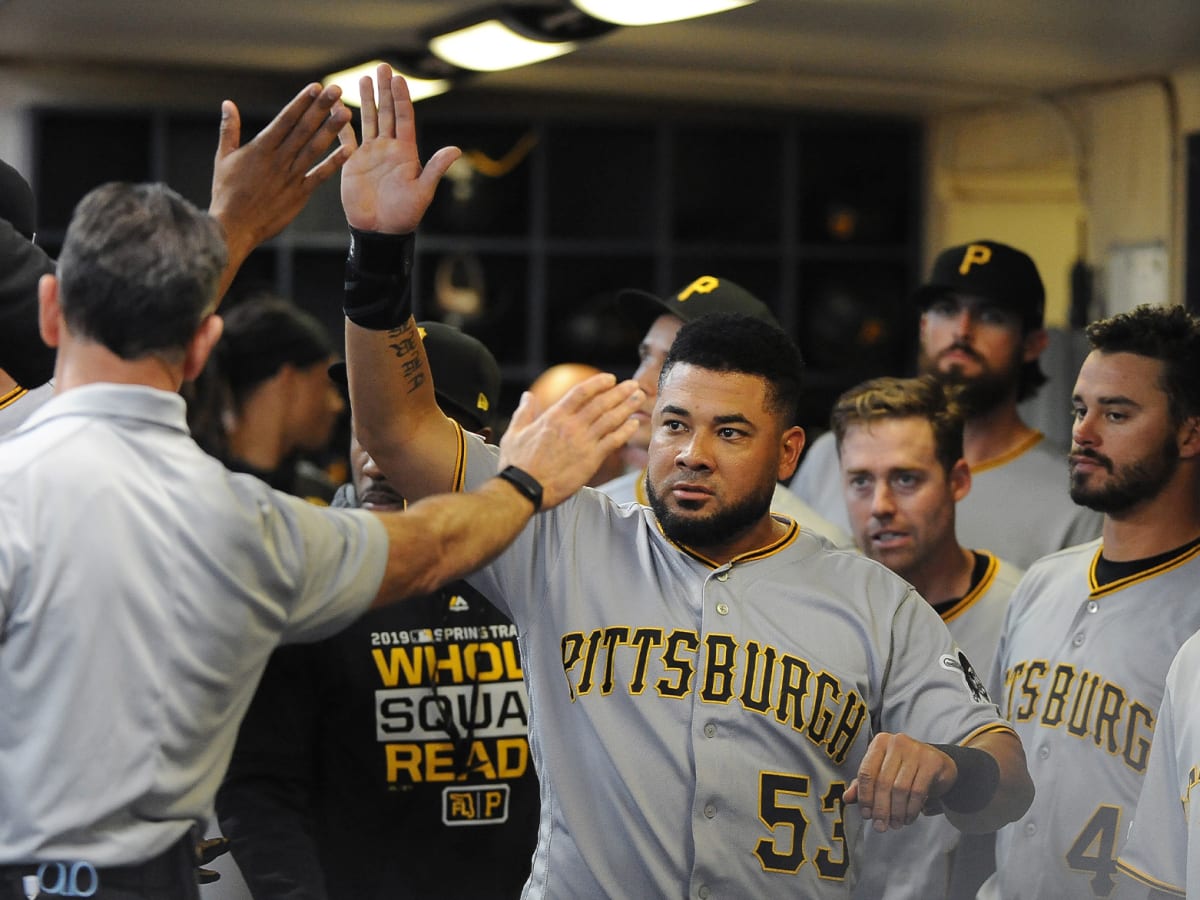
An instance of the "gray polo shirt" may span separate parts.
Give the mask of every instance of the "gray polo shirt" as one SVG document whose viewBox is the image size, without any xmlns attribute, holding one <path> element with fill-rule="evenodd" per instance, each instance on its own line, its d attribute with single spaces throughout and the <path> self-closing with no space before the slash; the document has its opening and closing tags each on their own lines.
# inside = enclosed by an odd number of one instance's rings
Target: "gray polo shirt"
<svg viewBox="0 0 1200 900">
<path fill-rule="evenodd" d="M 54 398 L 0 443 L 0 863 L 80 858 L 101 866 L 137 863 L 164 851 L 194 824 L 206 824 L 241 721 L 271 651 L 281 640 L 313 640 L 342 628 L 365 610 L 381 583 L 389 544 L 383 526 L 368 512 L 319 508 L 276 492 L 250 476 L 232 474 L 200 450 L 188 434 L 182 397 L 145 387 L 100 384 L 72 389 Z"/>
</svg>

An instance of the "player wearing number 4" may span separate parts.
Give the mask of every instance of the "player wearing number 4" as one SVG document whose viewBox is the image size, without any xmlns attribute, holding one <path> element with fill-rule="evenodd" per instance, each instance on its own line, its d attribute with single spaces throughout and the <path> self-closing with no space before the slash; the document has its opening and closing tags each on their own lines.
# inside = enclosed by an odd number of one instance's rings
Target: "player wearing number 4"
<svg viewBox="0 0 1200 900">
<path fill-rule="evenodd" d="M 1074 423 L 1069 461 L 1071 499 L 1104 514 L 1102 539 L 1043 558 L 1030 568 L 1012 596 L 992 676 L 1001 707 L 1023 739 L 1038 793 L 1029 813 L 997 834 L 997 872 L 979 893 L 984 898 L 1110 897 L 1114 890 L 1117 858 L 1143 784 L 1169 664 L 1185 640 L 1200 628 L 1200 326 L 1200 322 L 1179 307 L 1144 307 L 1089 325 L 1087 335 L 1093 349 L 1083 363 L 1073 393 Z"/>
<path fill-rule="evenodd" d="M 541 828 L 524 897 L 848 897 L 855 880 L 863 822 L 880 831 L 907 826 L 926 808 L 942 810 L 961 829 L 992 830 L 1022 814 L 1032 794 L 1020 743 L 992 705 L 937 616 L 912 588 L 884 567 L 850 551 L 840 551 L 769 510 L 775 484 L 793 472 L 805 438 L 794 422 L 801 364 L 794 344 L 774 326 L 749 317 L 713 315 L 681 328 L 663 368 L 648 461 L 649 506 L 618 504 L 589 488 L 524 531 L 512 549 L 468 579 L 517 624 L 531 706 L 530 741 L 542 789 Z M 344 170 L 342 197 L 353 238 L 346 279 L 347 351 L 352 402 L 361 443 L 406 497 L 468 487 L 497 474 L 496 453 L 441 414 L 408 306 L 407 264 L 414 230 L 455 150 L 438 151 L 423 171 L 417 159 L 411 106 L 405 83 L 381 66 L 377 107 L 367 78 L 362 86 L 364 140 Z M 523 486 L 535 508 L 538 484 L 511 469 L 502 475 Z"/>
</svg>

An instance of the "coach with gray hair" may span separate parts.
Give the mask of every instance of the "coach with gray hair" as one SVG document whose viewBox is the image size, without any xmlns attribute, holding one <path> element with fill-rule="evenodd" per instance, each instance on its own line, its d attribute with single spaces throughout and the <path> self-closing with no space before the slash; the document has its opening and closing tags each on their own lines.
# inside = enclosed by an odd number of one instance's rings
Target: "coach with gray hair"
<svg viewBox="0 0 1200 900">
<path fill-rule="evenodd" d="M 6 710 L 0 721 L 0 879 L 11 896 L 74 890 L 105 900 L 196 898 L 194 840 L 207 821 L 243 715 L 271 651 L 280 642 L 312 640 L 339 630 L 371 606 L 429 592 L 488 561 L 510 542 L 540 506 L 505 478 L 491 478 L 469 493 L 432 498 L 395 513 L 325 509 L 274 491 L 251 476 L 231 473 L 200 450 L 187 431 L 180 386 L 199 372 L 223 327 L 214 311 L 227 253 L 219 223 L 162 185 L 107 184 L 86 195 L 71 218 L 57 272 L 39 283 L 40 332 L 56 353 L 56 396 L 0 444 L 0 679 Z M 581 387 L 538 418 L 528 402 L 516 412 L 501 449 L 505 462 L 541 488 L 541 507 L 553 507 L 580 487 L 603 458 L 629 438 L 637 387 L 608 378 Z"/>
</svg>

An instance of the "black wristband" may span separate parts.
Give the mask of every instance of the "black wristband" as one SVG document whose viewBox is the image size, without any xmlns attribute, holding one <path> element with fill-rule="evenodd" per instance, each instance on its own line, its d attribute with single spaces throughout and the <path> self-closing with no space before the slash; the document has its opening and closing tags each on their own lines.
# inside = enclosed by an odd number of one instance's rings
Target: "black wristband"
<svg viewBox="0 0 1200 900">
<path fill-rule="evenodd" d="M 941 797 L 940 801 L 946 809 L 963 814 L 970 814 L 982 810 L 990 803 L 998 788 L 1000 777 L 999 765 L 991 754 L 975 748 L 945 744 L 932 744 L 935 748 L 950 756 L 955 763 L 958 771 L 958 776 L 952 788 Z"/>
<path fill-rule="evenodd" d="M 414 234 L 399 235 L 362 231 L 350 227 L 351 241 L 345 269 L 344 315 L 354 324 L 372 330 L 390 330 L 403 324 L 412 315 L 412 293 L 411 274 L 415 242 Z"/>
<path fill-rule="evenodd" d="M 496 476 L 512 484 L 521 494 L 533 504 L 535 514 L 541 509 L 543 498 L 543 488 L 540 482 L 527 472 L 513 464 L 498 472 Z"/>
</svg>

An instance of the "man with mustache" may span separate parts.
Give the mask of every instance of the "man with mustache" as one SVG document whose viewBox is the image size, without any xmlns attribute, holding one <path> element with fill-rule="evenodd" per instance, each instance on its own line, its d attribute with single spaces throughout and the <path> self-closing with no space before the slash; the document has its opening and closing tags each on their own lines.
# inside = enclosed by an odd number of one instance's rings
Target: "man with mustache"
<svg viewBox="0 0 1200 900">
<path fill-rule="evenodd" d="M 478 592 L 460 580 L 431 595 L 367 613 L 348 628 L 321 642 L 280 648 L 273 655 L 241 729 L 229 771 L 216 802 L 221 828 L 255 900 L 374 900 L 437 897 L 449 900 L 517 898 L 528 874 L 538 826 L 539 789 L 527 742 L 527 708 L 515 627 Z M 436 383 L 438 406 L 466 430 L 493 441 L 501 386 L 500 366 L 482 342 L 438 321 L 418 324 Z M 350 452 L 352 481 L 339 489 L 332 506 L 378 511 L 403 509 L 405 501 L 353 435 Z M 342 391 L 347 391 L 345 363 L 336 363 L 329 374 Z"/>
<path fill-rule="evenodd" d="M 1074 423 L 1069 461 L 1071 499 L 1104 515 L 1101 539 L 1045 557 L 1030 568 L 1012 596 L 988 688 L 1025 743 L 1037 791 L 1035 802 L 1023 817 L 997 833 L 996 873 L 979 893 L 982 898 L 1111 897 L 1120 853 L 1144 779 L 1169 665 L 1182 644 L 1200 628 L 1200 338 L 1200 321 L 1179 307 L 1143 307 L 1092 324 L 1085 330 L 1092 349 L 1081 367 L 1073 392 Z M 1170 882 L 1178 873 L 1152 872 Z"/>
<path fill-rule="evenodd" d="M 1043 325 L 1044 289 L 1035 264 L 1027 254 L 1005 244 L 982 240 L 944 250 L 937 258 L 929 280 L 913 297 L 922 310 L 919 329 L 919 370 L 959 386 L 966 413 L 963 450 L 973 478 L 971 491 L 958 506 L 958 536 L 966 546 L 984 546 L 1023 569 L 1042 555 L 1094 538 L 1100 531 L 1100 515 L 1069 502 L 1062 458 L 1045 443 L 1044 435 L 1022 420 L 1017 403 L 1033 397 L 1046 379 L 1037 362 L 1048 341 Z M 840 525 L 847 520 L 840 489 L 835 442 L 830 434 L 813 444 L 791 488 L 820 513 Z"/>
<path fill-rule="evenodd" d="M 638 461 L 628 472 L 598 485 L 599 490 L 620 503 L 634 500 L 648 506 L 645 458 L 651 435 L 651 419 L 663 364 L 674 338 L 683 325 L 704 316 L 718 313 L 747 315 L 778 326 L 778 322 L 768 306 L 748 291 L 727 278 L 702 274 L 670 296 L 661 296 L 639 289 L 625 289 L 618 294 L 618 303 L 631 320 L 648 319 L 649 324 L 638 349 L 639 363 L 633 377 L 641 388 L 644 400 L 635 417 L 639 427 L 625 449 L 626 459 Z M 848 529 L 829 521 L 780 482 L 774 493 L 771 509 L 791 517 L 804 527 L 828 539 L 836 546 L 846 548 L 854 547 Z"/>
</svg>

